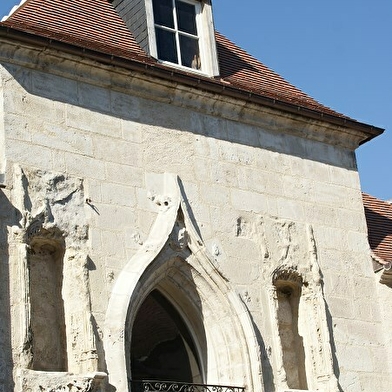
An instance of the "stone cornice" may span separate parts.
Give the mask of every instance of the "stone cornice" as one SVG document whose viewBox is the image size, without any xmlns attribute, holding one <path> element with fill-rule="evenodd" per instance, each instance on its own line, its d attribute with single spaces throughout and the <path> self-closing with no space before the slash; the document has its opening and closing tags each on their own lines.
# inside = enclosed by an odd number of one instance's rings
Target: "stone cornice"
<svg viewBox="0 0 392 392">
<path fill-rule="evenodd" d="M 169 103 L 181 107 L 211 115 L 256 126 L 269 131 L 289 134 L 353 150 L 363 143 L 382 133 L 382 129 L 347 119 L 324 114 L 297 106 L 274 100 L 234 88 L 228 84 L 215 82 L 217 80 L 199 79 L 193 75 L 181 73 L 149 64 L 143 64 L 137 61 L 125 60 L 59 43 L 47 42 L 36 42 L 36 37 L 31 36 L 29 41 L 22 32 L 17 35 L 20 42 L 6 29 L 0 26 L 0 36 L 2 40 L 0 58 L 2 64 L 13 64 L 46 72 L 103 87 L 107 87 L 143 98 Z"/>
</svg>

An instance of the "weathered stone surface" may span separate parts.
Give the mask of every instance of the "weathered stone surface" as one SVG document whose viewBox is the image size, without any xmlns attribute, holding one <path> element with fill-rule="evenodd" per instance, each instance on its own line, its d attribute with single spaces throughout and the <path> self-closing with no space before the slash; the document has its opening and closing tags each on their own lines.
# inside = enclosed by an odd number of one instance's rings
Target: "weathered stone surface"
<svg viewBox="0 0 392 392">
<path fill-rule="evenodd" d="M 44 53 L 22 45 L 14 48 L 8 41 L 0 49 L 0 182 L 7 186 L 0 189 L 0 391 L 128 391 L 127 379 L 131 374 L 128 362 L 133 316 L 149 292 L 158 288 L 177 308 L 193 334 L 207 382 L 248 386 L 249 392 L 289 390 L 290 378 L 296 372 L 282 359 L 294 356 L 304 363 L 308 389 L 327 392 L 371 390 L 386 392 L 392 380 L 389 300 L 392 293 L 379 284 L 372 271 L 366 236 L 366 228 L 351 138 L 321 121 L 307 122 L 302 118 L 228 98 L 217 101 L 216 97 L 200 91 L 138 75 L 65 55 L 61 62 L 49 49 Z M 39 364 L 34 364 L 34 337 L 30 325 L 46 325 L 34 319 L 37 313 L 55 319 L 63 317 L 64 346 L 63 372 L 38 370 Z M 289 344 L 288 334 L 303 342 L 304 360 Z M 45 300 L 41 312 L 31 302 L 49 293 L 60 306 Z M 279 301 L 278 294 L 290 298 L 294 286 L 300 293 L 298 304 Z M 109 370 L 108 386 L 89 373 Z M 31 265 L 42 260 L 46 269 L 33 271 Z M 57 334 L 48 332 L 48 341 L 55 342 Z M 41 65 L 52 60 L 50 71 Z M 57 280 L 48 278 L 53 271 Z"/>
<path fill-rule="evenodd" d="M 82 376 L 69 373 L 54 373 L 36 372 L 24 370 L 20 373 L 22 391 L 27 392 L 101 392 L 105 391 L 106 378 L 106 374 L 104 373 L 87 374 Z"/>
</svg>

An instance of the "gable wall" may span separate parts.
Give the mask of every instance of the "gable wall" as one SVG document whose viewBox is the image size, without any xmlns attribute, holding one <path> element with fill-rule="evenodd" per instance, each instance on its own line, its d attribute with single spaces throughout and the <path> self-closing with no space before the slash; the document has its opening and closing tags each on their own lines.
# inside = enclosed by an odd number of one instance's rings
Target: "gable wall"
<svg viewBox="0 0 392 392">
<path fill-rule="evenodd" d="M 7 164 L 5 177 L 8 187 L 4 194 L 21 215 L 38 216 L 45 202 L 50 205 L 54 222 L 66 231 L 68 215 L 77 216 L 72 222 L 88 228 L 88 236 L 67 234 L 69 248 L 81 249 L 87 260 L 80 275 L 87 274 L 89 291 L 86 295 L 96 327 L 95 339 L 87 334 L 83 342 L 95 342 L 98 350 L 97 369 L 104 372 L 102 337 L 105 315 L 111 290 L 118 274 L 147 238 L 158 210 L 153 197 L 163 192 L 163 172 L 178 174 L 202 239 L 215 259 L 217 267 L 244 301 L 262 338 L 264 369 L 279 370 L 276 360 L 276 344 L 267 289 L 271 283 L 269 265 L 294 262 L 301 264 L 311 250 L 307 228 L 312 227 L 327 306 L 328 326 L 333 337 L 333 364 L 343 391 L 367 390 L 371 379 L 375 390 L 386 391 L 391 380 L 385 373 L 388 364 L 379 365 L 385 353 L 382 319 L 375 294 L 375 281 L 370 263 L 362 203 L 353 152 L 348 149 L 292 135 L 292 119 L 264 117 L 251 108 L 236 107 L 235 120 L 228 118 L 231 106 L 207 95 L 202 99 L 191 92 L 161 85 L 151 92 L 150 84 L 134 75 L 117 73 L 75 62 L 68 69 L 60 60 L 47 72 L 42 63 L 34 67 L 24 68 L 22 59 L 29 52 L 19 49 L 15 63 L 4 62 L 1 71 L 4 99 L 5 152 Z M 82 202 L 57 207 L 55 191 L 45 188 L 58 173 L 67 173 L 70 193 L 77 188 Z M 20 240 L 10 234 L 7 240 L 10 248 L 11 282 L 19 271 L 20 256 L 14 246 Z M 17 283 L 11 283 L 11 304 L 16 314 L 22 309 L 18 300 L 22 287 Z M 24 339 L 14 334 L 14 363 L 21 366 L 18 352 Z M 29 182 L 38 173 L 43 182 L 28 186 L 20 178 L 20 169 Z M 260 116 L 260 126 L 241 122 L 249 116 Z M 273 388 L 273 375 L 265 374 L 265 388 Z M 81 359 L 71 359 L 75 369 L 81 369 Z M 13 321 L 15 331 L 20 330 L 23 321 Z M 69 292 L 70 299 L 76 304 L 80 300 Z M 83 182 L 83 188 L 73 185 L 79 180 Z M 12 225 L 21 225 L 15 217 Z M 190 109 L 190 100 L 197 107 Z"/>
</svg>

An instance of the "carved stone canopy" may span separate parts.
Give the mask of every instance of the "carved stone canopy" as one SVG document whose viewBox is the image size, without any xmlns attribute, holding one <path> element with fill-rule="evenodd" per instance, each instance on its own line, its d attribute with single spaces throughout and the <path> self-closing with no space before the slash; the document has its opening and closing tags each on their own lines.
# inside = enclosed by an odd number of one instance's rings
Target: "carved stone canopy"
<svg viewBox="0 0 392 392">
<path fill-rule="evenodd" d="M 300 288 L 303 284 L 303 279 L 296 269 L 290 268 L 292 267 L 285 268 L 285 266 L 281 266 L 276 269 L 273 273 L 272 278 L 273 283 L 277 288 L 284 286 L 295 287 Z"/>
</svg>

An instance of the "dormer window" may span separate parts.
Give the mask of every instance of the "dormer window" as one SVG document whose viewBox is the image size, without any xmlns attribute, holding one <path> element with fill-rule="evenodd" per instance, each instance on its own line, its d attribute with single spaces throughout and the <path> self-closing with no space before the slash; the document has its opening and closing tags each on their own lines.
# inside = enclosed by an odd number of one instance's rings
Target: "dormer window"
<svg viewBox="0 0 392 392">
<path fill-rule="evenodd" d="M 197 19 L 200 14 L 200 3 L 192 1 L 174 0 L 153 0 L 153 10 L 156 42 L 158 59 L 190 68 L 200 70 L 201 68 L 200 40 L 198 32 L 198 23 Z"/>
<path fill-rule="evenodd" d="M 124 21 L 143 50 L 156 59 L 166 65 L 198 73 L 202 73 L 209 76 L 218 76 L 219 74 L 211 0 L 112 0 L 112 4 Z"/>
</svg>

